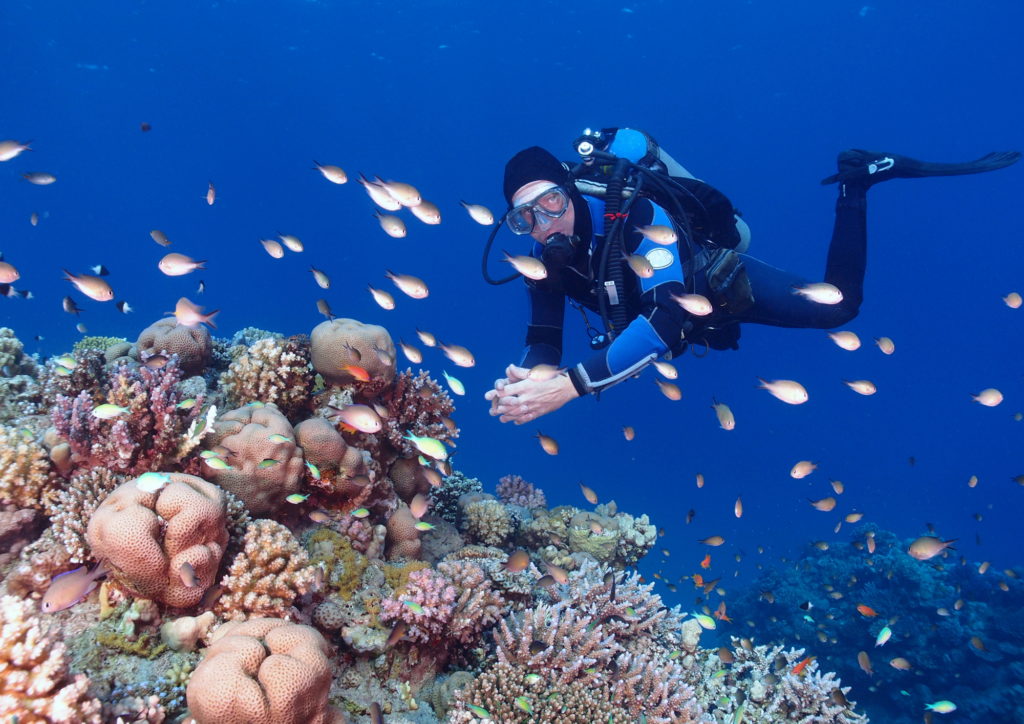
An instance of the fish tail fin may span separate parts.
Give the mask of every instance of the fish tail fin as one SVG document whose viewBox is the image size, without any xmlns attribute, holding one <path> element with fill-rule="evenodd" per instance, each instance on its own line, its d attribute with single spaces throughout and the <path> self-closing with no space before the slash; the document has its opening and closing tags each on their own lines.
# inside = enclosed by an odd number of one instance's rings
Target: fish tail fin
<svg viewBox="0 0 1024 724">
<path fill-rule="evenodd" d="M 321 163 L 320 165 L 314 158 L 314 163 L 316 168 L 312 170 L 319 170 L 320 166 L 321 168 Z"/>
<path fill-rule="evenodd" d="M 218 309 L 204 316 L 204 322 L 214 329 L 217 329 L 214 319 L 219 313 L 222 310 Z"/>
<path fill-rule="evenodd" d="M 796 295 L 797 295 L 801 294 L 802 290 L 802 288 L 794 284 L 795 285 L 791 285 L 791 294 Z"/>
<path fill-rule="evenodd" d="M 200 269 L 204 270 L 208 269 L 203 265 L 209 260 L 200 260 L 196 262 L 195 263 L 195 269 Z"/>
<path fill-rule="evenodd" d="M 465 201 L 460 199 L 459 203 L 461 207 L 468 208 L 469 204 Z"/>
<path fill-rule="evenodd" d="M 386 268 L 385 278 L 392 280 L 396 278 L 395 274 L 390 270 Z"/>
<path fill-rule="evenodd" d="M 758 377 L 757 378 L 761 383 L 762 384 L 758 386 L 758 389 L 767 389 L 768 383 L 767 381 L 762 378 Z"/>
<path fill-rule="evenodd" d="M 113 570 L 107 563 L 106 558 L 101 558 L 94 568 L 90 572 L 90 578 L 98 578 L 107 575 Z"/>
<path fill-rule="evenodd" d="M 74 281 L 75 277 L 72 273 L 67 270 L 62 268 L 62 272 L 63 271 L 65 275 L 62 280 L 70 281 Z"/>
</svg>

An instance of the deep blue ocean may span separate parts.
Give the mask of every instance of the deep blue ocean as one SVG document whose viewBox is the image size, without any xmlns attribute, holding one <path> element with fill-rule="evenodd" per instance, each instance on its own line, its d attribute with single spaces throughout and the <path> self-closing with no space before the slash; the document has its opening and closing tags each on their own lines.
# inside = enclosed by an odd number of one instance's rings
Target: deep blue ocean
<svg viewBox="0 0 1024 724">
<path fill-rule="evenodd" d="M 811 541 L 848 541 L 852 525 L 833 533 L 838 518 L 855 509 L 902 542 L 925 534 L 928 522 L 974 565 L 987 560 L 999 571 L 1024 564 L 1024 489 L 1010 479 L 1024 473 L 1024 372 L 1024 309 L 1007 308 L 1001 297 L 1024 290 L 1024 164 L 985 175 L 885 182 L 868 194 L 869 262 L 861 314 L 848 326 L 865 344 L 855 352 L 842 351 L 821 332 L 745 325 L 738 350 L 676 360 L 683 400 L 671 403 L 653 385 L 654 371 L 520 428 L 491 419 L 483 394 L 522 353 L 527 309 L 523 284 L 489 287 L 480 276 L 481 253 L 487 232 L 457 205 L 461 198 L 501 213 L 503 164 L 517 151 L 536 144 L 575 162 L 571 142 L 587 127 L 620 126 L 646 129 L 681 165 L 728 194 L 752 229 L 751 254 L 773 265 L 820 280 L 832 229 L 836 187 L 820 185 L 846 147 L 884 150 L 933 161 L 969 161 L 992 151 L 1023 148 L 1024 8 L 1020 3 L 868 0 L 823 2 L 404 2 L 109 2 L 93 4 L 19 0 L 5 6 L 0 54 L 0 138 L 33 141 L 32 151 L 0 165 L 0 249 L 34 299 L 0 299 L 0 321 L 43 356 L 69 351 L 83 322 L 89 333 L 134 338 L 184 296 L 219 313 L 219 335 L 254 326 L 289 334 L 307 333 L 322 320 L 315 300 L 326 297 L 337 315 L 386 326 L 396 340 L 414 341 L 417 326 L 475 353 L 476 367 L 458 370 L 436 350 L 427 350 L 423 368 L 455 374 L 468 388 L 454 415 L 463 431 L 454 466 L 492 486 L 512 472 L 545 489 L 550 504 L 583 504 L 579 480 L 632 514 L 646 513 L 667 533 L 639 568 L 672 581 L 694 573 L 707 550 L 696 539 L 723 534 L 726 544 L 710 552 L 727 592 L 752 586 L 765 568 L 801 558 Z M 404 240 L 387 237 L 372 216 L 375 207 L 355 180 L 357 172 L 410 182 L 441 209 L 443 223 L 429 227 L 402 211 L 410 232 Z M 61 278 L 61 267 L 77 273 L 105 264 L 114 290 L 135 312 L 86 299 Z M 366 283 L 392 290 L 384 269 L 423 277 L 432 293 L 422 302 L 398 295 L 394 312 L 376 306 Z M 799 380 L 811 395 L 807 405 L 789 406 L 756 389 L 757 377 Z M 804 641 L 826 670 L 840 669 L 855 698 L 872 706 L 855 659 L 825 661 L 829 650 Z M 172 279 L 156 266 L 169 250 L 208 260 L 207 270 Z M 567 309 L 566 364 L 589 355 L 581 316 Z M 273 260 L 258 243 L 279 231 L 300 237 L 306 251 Z M 805 499 L 831 495 L 830 477 L 846 485 L 835 513 L 819 513 Z M 501 231 L 490 269 L 496 276 L 501 248 L 527 254 L 525 240 Z M 343 167 L 351 182 L 334 186 L 313 169 L 313 160 Z M 718 428 L 711 397 L 730 405 L 738 421 L 733 432 Z M 970 394 L 994 386 L 1006 397 L 995 409 L 972 404 Z M 871 379 L 879 393 L 865 398 L 845 388 L 840 379 Z M 820 461 L 820 469 L 802 481 L 788 475 L 797 460 Z M 41 188 L 20 179 L 28 170 L 53 173 L 58 182 Z M 546 455 L 533 437 L 538 429 L 560 442 L 558 457 Z M 80 319 L 62 312 L 61 299 L 70 292 L 84 309 Z M 663 597 L 693 609 L 689 583 Z M 324 293 L 313 281 L 310 264 L 329 273 L 333 285 Z M 896 353 L 884 356 L 870 341 L 884 335 L 895 341 Z M 174 244 L 166 250 L 149 237 L 161 228 Z M 210 181 L 218 191 L 214 206 L 204 199 Z M 742 495 L 743 518 L 732 512 Z"/>
</svg>

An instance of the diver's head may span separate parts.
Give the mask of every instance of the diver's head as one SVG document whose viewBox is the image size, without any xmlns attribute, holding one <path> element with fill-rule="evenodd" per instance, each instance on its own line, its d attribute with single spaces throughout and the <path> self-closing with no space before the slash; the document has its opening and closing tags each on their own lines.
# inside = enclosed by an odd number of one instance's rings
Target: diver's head
<svg viewBox="0 0 1024 724">
<path fill-rule="evenodd" d="M 584 202 L 570 179 L 568 169 L 546 150 L 536 146 L 517 153 L 506 165 L 504 179 L 504 194 L 510 210 L 507 220 L 510 229 L 517 234 L 528 234 L 542 244 L 555 234 L 571 236 L 576 232 L 576 208 Z"/>
</svg>

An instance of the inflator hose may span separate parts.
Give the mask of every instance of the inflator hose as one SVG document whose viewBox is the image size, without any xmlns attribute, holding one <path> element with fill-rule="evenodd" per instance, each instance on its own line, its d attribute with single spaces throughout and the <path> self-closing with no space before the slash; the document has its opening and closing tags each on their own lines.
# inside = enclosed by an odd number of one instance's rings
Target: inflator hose
<svg viewBox="0 0 1024 724">
<path fill-rule="evenodd" d="M 628 159 L 620 158 L 616 160 L 608 186 L 605 201 L 604 231 L 605 235 L 605 247 L 602 263 L 601 282 L 613 282 L 619 303 L 612 305 L 610 317 L 611 327 L 605 330 L 613 340 L 627 327 L 628 317 L 626 305 L 623 266 L 623 250 L 621 229 L 623 224 L 620 212 L 622 205 L 622 192 L 625 181 L 625 175 L 631 164 Z M 603 302 L 606 290 L 600 288 L 599 293 Z"/>
</svg>

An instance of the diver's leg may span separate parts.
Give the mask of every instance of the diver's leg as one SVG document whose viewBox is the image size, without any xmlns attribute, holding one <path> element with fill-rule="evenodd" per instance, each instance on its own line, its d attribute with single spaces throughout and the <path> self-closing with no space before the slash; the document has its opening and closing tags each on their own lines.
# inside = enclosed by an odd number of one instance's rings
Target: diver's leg
<svg viewBox="0 0 1024 724">
<path fill-rule="evenodd" d="M 813 302 L 801 296 L 793 294 L 793 285 L 802 286 L 808 284 L 809 280 L 787 271 L 773 267 L 753 257 L 741 254 L 747 273 L 755 303 L 743 313 L 729 319 L 739 322 L 747 322 L 782 327 L 827 329 L 839 326 L 855 316 L 856 310 L 849 316 L 837 309 L 840 305 L 824 305 Z M 845 293 L 842 305 L 847 303 Z"/>
</svg>

